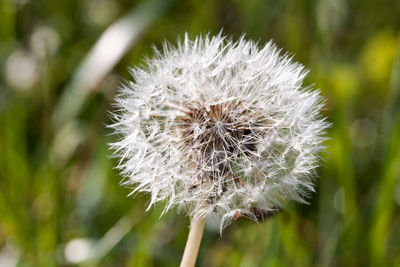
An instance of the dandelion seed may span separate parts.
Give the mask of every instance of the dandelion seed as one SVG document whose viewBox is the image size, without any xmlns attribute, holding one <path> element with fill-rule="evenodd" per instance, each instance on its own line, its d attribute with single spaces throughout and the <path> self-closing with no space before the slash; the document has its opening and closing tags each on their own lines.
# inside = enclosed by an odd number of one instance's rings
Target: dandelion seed
<svg viewBox="0 0 400 267">
<path fill-rule="evenodd" d="M 214 37 L 202 36 L 192 40 L 187 37 L 175 47 L 166 43 L 162 52 L 156 50 L 154 58 L 147 60 L 145 68 L 132 68 L 131 72 L 134 81 L 124 86 L 116 100 L 117 111 L 113 115 L 114 123 L 112 127 L 120 137 L 119 141 L 112 144 L 115 155 L 121 158 L 118 167 L 124 177 L 123 184 L 134 188 L 133 192 L 148 192 L 151 196 L 149 207 L 160 201 L 166 201 L 165 212 L 175 205 L 184 208 L 192 219 L 203 218 L 212 214 L 221 219 L 221 230 L 231 222 L 245 216 L 256 221 L 272 214 L 288 199 L 304 202 L 308 192 L 313 191 L 313 170 L 318 166 L 318 154 L 323 148 L 325 130 L 330 125 L 318 114 L 324 105 L 318 91 L 302 87 L 303 80 L 307 73 L 303 66 L 284 55 L 270 42 L 260 49 L 256 43 L 242 38 L 235 43 L 220 35 Z"/>
</svg>

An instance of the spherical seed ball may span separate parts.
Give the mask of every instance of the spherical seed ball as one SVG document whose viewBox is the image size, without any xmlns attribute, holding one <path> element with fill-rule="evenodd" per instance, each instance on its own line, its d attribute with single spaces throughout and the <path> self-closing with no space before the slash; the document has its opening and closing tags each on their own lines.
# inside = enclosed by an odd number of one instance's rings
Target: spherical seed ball
<svg viewBox="0 0 400 267">
<path fill-rule="evenodd" d="M 133 188 L 132 192 L 148 192 L 151 196 L 149 207 L 156 202 L 165 201 L 165 211 L 176 205 L 184 208 L 190 217 L 202 217 L 214 214 L 221 219 L 221 229 L 240 215 L 256 220 L 281 206 L 284 199 L 303 201 L 308 192 L 313 190 L 313 170 L 318 166 L 318 153 L 323 147 L 325 130 L 330 125 L 318 114 L 323 106 L 319 91 L 301 87 L 307 72 L 303 66 L 282 54 L 271 41 L 261 48 L 255 42 L 242 39 L 234 43 L 220 34 L 214 37 L 202 36 L 192 40 L 187 37 L 175 47 L 165 43 L 162 52 L 156 50 L 153 59 L 147 59 L 144 67 L 131 69 L 133 80 L 124 86 L 116 100 L 117 111 L 113 114 L 114 124 L 110 125 L 120 137 L 119 141 L 111 145 L 116 156 L 120 158 L 118 168 L 124 178 L 123 184 Z"/>
</svg>

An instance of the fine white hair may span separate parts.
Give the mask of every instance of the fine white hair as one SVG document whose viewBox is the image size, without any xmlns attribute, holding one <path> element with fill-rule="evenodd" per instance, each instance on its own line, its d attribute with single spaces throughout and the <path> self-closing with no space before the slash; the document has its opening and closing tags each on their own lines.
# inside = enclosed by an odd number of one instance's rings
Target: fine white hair
<svg viewBox="0 0 400 267">
<path fill-rule="evenodd" d="M 323 100 L 318 91 L 301 85 L 308 71 L 300 64 L 295 62 L 287 54 L 283 55 L 271 41 L 261 48 L 254 42 L 242 38 L 234 42 L 219 34 L 213 37 L 206 35 L 191 39 L 187 36 L 175 46 L 165 42 L 162 52 L 155 49 L 154 57 L 146 60 L 144 66 L 131 69 L 133 81 L 125 83 L 116 99 L 116 109 L 112 115 L 113 122 L 111 126 L 119 137 L 118 141 L 111 144 L 114 153 L 120 160 L 117 167 L 124 178 L 122 184 L 133 188 L 132 192 L 148 192 L 151 197 L 149 208 L 158 201 L 165 201 L 165 211 L 176 205 L 184 208 L 190 217 L 197 218 L 213 214 L 221 220 L 221 230 L 239 216 L 257 220 L 282 206 L 285 198 L 304 202 L 308 192 L 313 191 L 314 170 L 318 165 L 318 154 L 323 148 L 324 135 L 329 124 L 319 114 L 323 106 Z"/>
</svg>

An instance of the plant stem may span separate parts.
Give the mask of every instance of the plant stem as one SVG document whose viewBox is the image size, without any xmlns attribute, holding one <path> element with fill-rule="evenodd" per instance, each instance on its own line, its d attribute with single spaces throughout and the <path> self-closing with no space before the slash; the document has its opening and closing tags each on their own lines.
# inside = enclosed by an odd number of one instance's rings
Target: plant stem
<svg viewBox="0 0 400 267">
<path fill-rule="evenodd" d="M 192 219 L 191 224 L 187 242 L 185 248 L 180 267 L 194 267 L 195 265 L 196 260 L 201 241 L 205 223 L 206 219 L 204 218 L 198 218 L 200 219 L 193 220 Z"/>
</svg>

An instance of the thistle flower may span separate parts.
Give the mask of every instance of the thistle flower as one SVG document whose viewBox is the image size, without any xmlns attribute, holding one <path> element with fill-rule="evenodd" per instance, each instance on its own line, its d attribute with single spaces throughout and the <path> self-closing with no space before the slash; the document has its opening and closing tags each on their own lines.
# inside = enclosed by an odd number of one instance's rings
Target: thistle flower
<svg viewBox="0 0 400 267">
<path fill-rule="evenodd" d="M 260 49 L 257 43 L 242 38 L 235 43 L 220 35 L 214 37 L 201 36 L 191 41 L 187 36 L 176 47 L 165 43 L 162 53 L 156 49 L 154 58 L 147 59 L 144 67 L 130 69 L 134 80 L 125 85 L 116 100 L 118 109 L 113 115 L 114 123 L 112 127 L 121 139 L 112 145 L 115 155 L 121 159 L 118 166 L 124 179 L 123 184 L 132 188 L 132 192 L 148 192 L 151 196 L 149 208 L 156 202 L 165 201 L 165 211 L 174 206 L 183 207 L 191 218 L 203 218 L 214 213 L 221 221 L 221 230 L 233 220 L 240 216 L 258 220 L 282 206 L 285 198 L 304 202 L 308 192 L 314 191 L 312 179 L 318 160 L 318 153 L 322 148 L 323 136 L 329 124 L 318 114 L 324 105 L 318 91 L 302 87 L 302 83 L 307 72 L 301 64 L 293 62 L 287 54 L 283 55 L 271 41 Z"/>
</svg>

